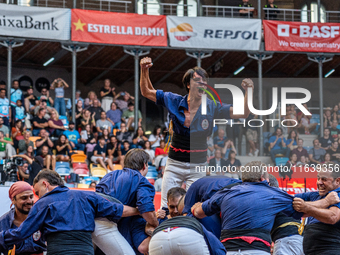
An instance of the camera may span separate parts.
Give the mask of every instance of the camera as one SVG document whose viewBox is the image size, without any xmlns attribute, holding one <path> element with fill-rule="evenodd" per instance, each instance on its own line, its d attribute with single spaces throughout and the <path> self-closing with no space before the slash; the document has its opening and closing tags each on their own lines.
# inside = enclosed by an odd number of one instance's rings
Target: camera
<svg viewBox="0 0 340 255">
<path fill-rule="evenodd" d="M 16 157 L 17 158 L 12 158 L 0 161 L 0 183 L 3 184 L 6 182 L 16 182 L 18 179 L 17 175 L 18 167 L 18 166 L 22 166 L 23 164 L 24 163 L 22 158 Z"/>
</svg>

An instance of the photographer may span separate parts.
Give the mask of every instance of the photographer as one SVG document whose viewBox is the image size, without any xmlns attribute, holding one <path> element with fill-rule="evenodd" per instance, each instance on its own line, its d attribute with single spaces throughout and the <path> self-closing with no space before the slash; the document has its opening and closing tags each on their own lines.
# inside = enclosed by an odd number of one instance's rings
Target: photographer
<svg viewBox="0 0 340 255">
<path fill-rule="evenodd" d="M 17 176 L 20 181 L 25 181 L 29 183 L 31 185 L 33 185 L 33 181 L 36 176 L 43 168 L 43 160 L 41 160 L 41 157 L 36 157 L 32 159 L 26 155 L 22 154 L 18 155 L 13 155 L 14 160 L 14 164 L 16 164 L 18 168 Z"/>
</svg>

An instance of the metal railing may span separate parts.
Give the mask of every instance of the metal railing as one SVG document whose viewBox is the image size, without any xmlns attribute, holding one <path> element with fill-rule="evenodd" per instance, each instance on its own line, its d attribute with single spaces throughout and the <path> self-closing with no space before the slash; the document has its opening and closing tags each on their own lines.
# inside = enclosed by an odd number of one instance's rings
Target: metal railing
<svg viewBox="0 0 340 255">
<path fill-rule="evenodd" d="M 339 23 L 340 21 L 340 12 L 338 11 L 325 11 L 326 18 L 326 22 L 335 23 Z"/>
<path fill-rule="evenodd" d="M 129 11 L 129 6 L 131 3 L 131 1 L 108 0 L 82 0 L 81 4 L 81 8 L 83 9 L 94 10 L 102 11 L 115 12 L 121 12 L 128 13 Z"/>
<path fill-rule="evenodd" d="M 29 6 L 46 7 L 65 8 L 67 7 L 67 0 L 0 0 L 0 3 L 11 4 L 21 6 Z"/>
<path fill-rule="evenodd" d="M 185 11 L 185 9 L 187 13 L 189 12 L 189 8 L 193 8 L 193 5 L 183 4 L 162 3 L 153 3 L 141 2 L 139 3 L 143 5 L 142 12 L 139 11 L 138 13 L 156 15 L 173 15 L 184 16 Z M 178 13 L 178 11 L 182 12 L 183 13 Z"/>
<path fill-rule="evenodd" d="M 289 21 L 293 21 L 300 22 L 302 21 L 307 22 L 311 22 L 311 15 L 313 11 L 309 10 L 295 9 L 290 9 L 270 8 L 263 8 L 264 12 L 264 19 L 274 20 Z"/>
<path fill-rule="evenodd" d="M 256 17 L 257 13 L 253 13 L 258 11 L 253 7 L 245 7 L 225 6 L 206 5 L 202 5 L 202 8 L 203 12 L 202 16 L 212 17 L 212 16 L 216 17 L 220 17 L 241 18 L 251 18 Z M 247 12 L 243 12 L 243 10 L 249 11 Z"/>
</svg>

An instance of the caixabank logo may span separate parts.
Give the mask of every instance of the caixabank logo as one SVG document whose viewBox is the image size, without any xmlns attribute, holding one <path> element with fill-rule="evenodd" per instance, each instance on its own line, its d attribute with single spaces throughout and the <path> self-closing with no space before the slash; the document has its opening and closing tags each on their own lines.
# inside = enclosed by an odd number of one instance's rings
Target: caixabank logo
<svg viewBox="0 0 340 255">
<path fill-rule="evenodd" d="M 201 115 L 207 115 L 207 96 L 209 95 L 217 106 L 217 103 L 214 95 L 218 98 L 219 104 L 223 104 L 219 95 L 215 89 L 227 89 L 231 92 L 233 100 L 233 115 L 245 115 L 244 102 L 244 95 L 242 90 L 237 86 L 229 84 L 215 84 L 214 88 L 206 84 L 203 87 L 198 87 L 198 89 L 203 90 L 201 106 Z M 294 105 L 304 114 L 308 116 L 312 115 L 304 105 L 305 104 L 310 101 L 311 97 L 310 91 L 304 88 L 294 87 L 281 87 L 281 115 L 286 116 L 286 105 Z M 278 87 L 272 87 L 272 105 L 270 109 L 262 110 L 255 109 L 253 102 L 253 88 L 247 88 L 247 104 L 251 114 L 263 116 L 269 116 L 277 110 L 278 106 Z M 285 127 L 294 127 L 298 125 L 298 122 L 294 119 L 286 119 L 282 120 L 278 119 L 265 119 L 266 122 L 270 122 L 272 127 L 276 126 L 278 122 Z M 242 123 L 245 127 L 247 125 L 251 127 L 259 127 L 263 126 L 265 122 L 260 119 L 251 119 L 246 122 L 245 119 Z M 213 126 L 224 124 L 228 124 L 232 126 L 241 122 L 239 121 L 224 119 L 213 119 Z M 304 98 L 288 98 L 288 94 L 303 94 Z M 296 123 L 293 125 L 287 125 L 284 123 L 292 123 Z"/>
</svg>

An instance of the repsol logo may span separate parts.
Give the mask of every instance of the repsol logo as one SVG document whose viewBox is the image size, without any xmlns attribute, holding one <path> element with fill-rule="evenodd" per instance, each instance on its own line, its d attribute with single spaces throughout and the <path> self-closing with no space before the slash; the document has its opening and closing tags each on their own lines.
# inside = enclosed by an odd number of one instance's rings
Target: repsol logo
<svg viewBox="0 0 340 255">
<path fill-rule="evenodd" d="M 19 28 L 29 29 L 44 30 L 49 30 L 54 31 L 54 30 L 58 31 L 57 22 L 54 21 L 54 17 L 53 17 L 48 21 L 42 21 L 34 20 L 34 18 L 28 15 L 23 15 L 25 16 L 21 19 L 12 19 L 6 18 L 5 14 L 0 20 L 0 27 Z"/>
<path fill-rule="evenodd" d="M 246 40 L 259 40 L 259 37 L 257 31 L 243 31 L 237 30 L 239 31 L 227 30 L 221 30 L 205 29 L 204 32 L 204 38 L 208 38 L 225 39 L 238 39 L 238 38 Z"/>
</svg>

